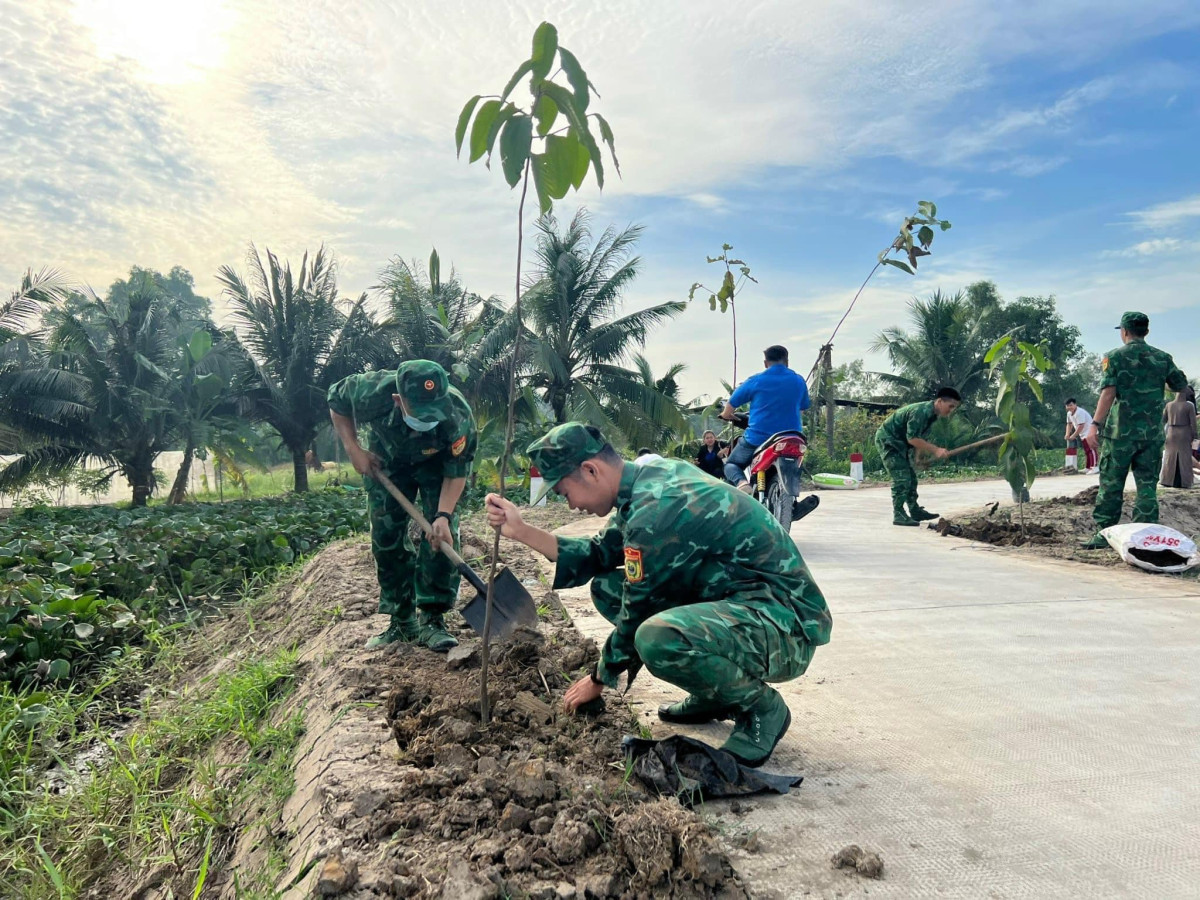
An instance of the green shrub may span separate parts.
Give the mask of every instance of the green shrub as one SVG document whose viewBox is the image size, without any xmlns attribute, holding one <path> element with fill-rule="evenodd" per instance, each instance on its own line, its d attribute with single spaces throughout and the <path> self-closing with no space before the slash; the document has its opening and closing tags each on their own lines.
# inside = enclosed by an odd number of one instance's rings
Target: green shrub
<svg viewBox="0 0 1200 900">
<path fill-rule="evenodd" d="M 327 543 L 368 529 L 363 492 L 340 489 L 260 500 L 133 509 L 106 507 L 40 508 L 26 510 L 0 523 L 0 677 L 19 681 L 60 680 L 69 674 L 72 664 L 84 662 L 136 635 L 138 615 L 157 612 L 169 601 L 213 597 L 240 586 L 246 578 L 285 565 Z"/>
</svg>

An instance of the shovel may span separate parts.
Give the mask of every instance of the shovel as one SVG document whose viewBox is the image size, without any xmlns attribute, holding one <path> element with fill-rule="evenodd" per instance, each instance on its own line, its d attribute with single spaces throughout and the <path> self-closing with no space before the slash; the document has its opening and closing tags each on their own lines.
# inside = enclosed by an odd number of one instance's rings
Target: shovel
<svg viewBox="0 0 1200 900">
<path fill-rule="evenodd" d="M 491 637 L 504 641 L 519 625 L 536 629 L 538 621 L 536 606 L 530 594 L 509 569 L 503 568 L 496 576 L 494 584 Z M 464 618 L 477 633 L 483 635 L 486 610 L 487 585 L 462 558 L 449 543 L 441 542 L 440 549 L 477 591 L 476 595 L 461 611 Z M 377 471 L 371 475 L 388 491 L 404 510 L 421 528 L 428 537 L 432 532 L 432 527 L 409 499 L 402 494 L 384 473 Z"/>
</svg>

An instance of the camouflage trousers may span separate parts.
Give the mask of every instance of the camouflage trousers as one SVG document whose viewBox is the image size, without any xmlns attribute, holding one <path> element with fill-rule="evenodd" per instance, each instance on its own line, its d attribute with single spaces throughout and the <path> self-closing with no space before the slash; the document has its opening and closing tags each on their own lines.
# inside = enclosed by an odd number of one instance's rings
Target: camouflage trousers
<svg viewBox="0 0 1200 900">
<path fill-rule="evenodd" d="M 1099 489 L 1093 515 L 1098 530 L 1117 524 L 1120 520 L 1125 483 L 1131 469 L 1136 483 L 1137 494 L 1132 517 L 1134 522 L 1157 523 L 1159 519 L 1159 508 L 1157 496 L 1157 484 L 1163 448 L 1163 440 L 1118 440 L 1106 439 L 1101 442 L 1099 466 Z"/>
<path fill-rule="evenodd" d="M 674 685 L 703 700 L 739 709 L 749 707 L 767 691 L 766 682 L 780 683 L 794 679 L 805 673 L 816 648 L 800 635 L 791 634 L 760 611 L 765 602 L 760 596 L 739 600 L 736 593 L 723 600 L 678 606 L 651 616 L 636 630 L 635 645 L 640 659 L 654 676 Z M 591 597 L 598 611 L 614 625 L 622 607 L 623 569 L 594 578 L 591 583 Z"/>
<path fill-rule="evenodd" d="M 371 543 L 380 589 L 379 613 L 405 617 L 413 615 L 416 610 L 440 614 L 451 609 L 458 594 L 460 575 L 453 564 L 422 537 L 415 541 L 409 533 L 409 517 L 383 486 L 368 477 L 366 483 L 371 529 Z M 385 468 L 385 472 L 404 496 L 412 500 L 430 522 L 437 511 L 443 478 L 441 466 L 432 465 L 392 469 Z M 460 546 L 457 513 L 450 524 L 456 550 Z"/>
<path fill-rule="evenodd" d="M 876 445 L 885 466 L 892 480 L 892 494 L 894 506 L 898 507 L 904 503 L 917 504 L 917 475 L 912 464 L 911 451 L 899 452 L 893 448 L 886 446 L 877 440 Z"/>
</svg>

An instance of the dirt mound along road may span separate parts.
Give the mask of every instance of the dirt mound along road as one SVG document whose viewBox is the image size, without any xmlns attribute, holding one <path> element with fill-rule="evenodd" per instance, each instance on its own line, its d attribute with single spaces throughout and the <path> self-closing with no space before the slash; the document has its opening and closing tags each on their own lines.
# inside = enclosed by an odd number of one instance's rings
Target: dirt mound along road
<svg viewBox="0 0 1200 900">
<path fill-rule="evenodd" d="M 1092 515 L 1098 488 L 1092 486 L 1078 494 L 1024 504 L 1024 532 L 1019 508 L 992 506 L 929 524 L 940 534 L 980 541 L 998 546 L 1021 547 L 1042 555 L 1104 565 L 1127 565 L 1111 550 L 1089 551 L 1080 548 L 1078 544 L 1096 532 Z M 1189 490 L 1159 487 L 1160 523 L 1192 537 L 1200 527 L 1200 489 Z M 1124 498 L 1122 522 L 1129 522 L 1135 494 L 1127 493 Z"/>
<path fill-rule="evenodd" d="M 619 740 L 637 721 L 617 692 L 607 692 L 607 709 L 590 719 L 561 713 L 562 692 L 596 660 L 596 646 L 577 632 L 526 549 L 505 540 L 501 548 L 508 565 L 533 594 L 543 617 L 540 632 L 524 632 L 494 649 L 490 682 L 493 719 L 485 728 L 479 718 L 477 638 L 456 614 L 448 619 L 462 646 L 452 659 L 404 643 L 369 652 L 362 645 L 386 620 L 374 615 L 378 594 L 369 547 L 361 540 L 333 544 L 310 561 L 299 578 L 265 608 L 233 612 L 207 631 L 187 677 L 199 678 L 277 647 L 297 646 L 300 660 L 297 688 L 279 716 L 303 712 L 306 731 L 293 762 L 295 789 L 274 821 L 234 821 L 211 862 L 204 897 L 237 898 L 250 880 L 264 881 L 265 895 L 297 900 L 314 896 L 448 898 L 730 898 L 749 897 L 716 838 L 700 818 L 671 799 L 652 797 L 627 773 Z M 137 900 L 164 900 L 185 886 L 186 877 L 145 880 L 144 873 L 126 872 L 107 879 L 90 896 L 122 896 Z M 464 528 L 464 557 L 490 550 L 489 532 Z"/>
</svg>

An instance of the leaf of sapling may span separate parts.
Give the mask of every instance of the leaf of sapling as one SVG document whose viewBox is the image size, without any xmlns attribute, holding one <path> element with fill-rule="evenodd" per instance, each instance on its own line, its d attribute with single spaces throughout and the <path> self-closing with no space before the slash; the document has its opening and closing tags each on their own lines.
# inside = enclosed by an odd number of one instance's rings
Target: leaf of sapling
<svg viewBox="0 0 1200 900">
<path fill-rule="evenodd" d="M 983 361 L 990 364 L 1003 349 L 1013 338 L 1012 334 L 1004 336 L 1000 339 L 990 348 L 985 356 Z"/>
<path fill-rule="evenodd" d="M 1022 379 L 1028 386 L 1039 402 L 1044 402 L 1044 398 L 1042 385 L 1031 375 L 1026 373 L 1022 375 Z"/>
<path fill-rule="evenodd" d="M 510 78 L 501 95 L 501 101 L 506 100 L 523 76 L 532 72 L 533 68 L 533 64 L 532 60 L 526 60 L 521 64 Z"/>
<path fill-rule="evenodd" d="M 598 126 L 600 130 L 601 138 L 608 146 L 616 172 L 620 175 L 620 170 L 619 161 L 615 153 L 615 144 L 613 131 L 605 118 L 598 113 L 594 115 L 597 121 Z"/>
<path fill-rule="evenodd" d="M 481 158 L 490 149 L 487 142 L 489 132 L 492 124 L 500 112 L 502 106 L 501 101 L 493 99 L 487 101 L 480 106 L 471 129 L 469 162 L 474 162 Z"/>
<path fill-rule="evenodd" d="M 529 157 L 532 138 L 532 119 L 525 115 L 517 115 L 509 119 L 504 128 L 500 141 L 500 153 L 504 177 L 510 188 L 516 186 L 520 181 L 522 172 Z"/>
<path fill-rule="evenodd" d="M 532 175 L 535 188 L 539 201 L 540 214 L 544 215 L 552 209 L 553 203 L 546 184 L 544 154 L 532 154 L 530 158 Z"/>
<path fill-rule="evenodd" d="M 496 141 L 505 125 L 519 111 L 513 103 L 505 103 L 489 127 L 486 142 L 488 160 L 487 164 L 490 169 L 491 156 L 496 145 Z"/>
<path fill-rule="evenodd" d="M 558 50 L 558 39 L 556 27 L 548 22 L 542 22 L 535 31 L 532 42 L 532 51 L 530 60 L 534 77 L 538 80 L 544 79 L 549 74 L 555 55 Z"/>
<path fill-rule="evenodd" d="M 549 133 L 558 115 L 558 107 L 550 97 L 543 93 L 538 98 L 533 107 L 533 113 L 537 120 L 537 135 L 544 137 Z"/>
<path fill-rule="evenodd" d="M 901 261 L 888 258 L 884 258 L 882 263 L 899 269 L 911 275 L 916 273 L 909 266 L 909 265 Z"/>
<path fill-rule="evenodd" d="M 481 95 L 474 95 L 464 106 L 460 114 L 456 127 L 455 134 L 456 150 L 458 155 L 461 155 L 462 144 L 466 134 L 471 115 L 475 108 L 481 98 Z"/>
<path fill-rule="evenodd" d="M 575 103 L 574 95 L 562 86 L 548 81 L 542 85 L 542 90 L 548 94 L 567 118 L 579 142 L 586 148 L 594 167 L 598 187 L 603 188 L 603 164 L 599 148 L 591 133 L 585 116 L 581 115 Z"/>
<path fill-rule="evenodd" d="M 943 219 L 940 223 L 940 229 L 944 232 L 950 230 L 952 226 L 950 222 Z"/>
<path fill-rule="evenodd" d="M 697 289 L 699 289 L 702 285 L 698 282 L 692 285 L 689 291 L 688 300 L 691 301 L 694 299 L 694 295 Z"/>
<path fill-rule="evenodd" d="M 715 295 L 711 295 L 709 301 L 710 311 L 715 311 L 717 307 L 717 299 Z"/>
<path fill-rule="evenodd" d="M 577 100 L 577 105 L 581 112 L 585 112 L 590 102 L 589 87 L 589 80 L 574 54 L 564 48 L 558 48 L 560 63 Z"/>
<path fill-rule="evenodd" d="M 923 225 L 919 230 L 918 235 L 918 241 L 922 247 L 927 248 L 931 245 L 934 235 L 933 229 L 927 225 Z"/>
<path fill-rule="evenodd" d="M 1002 378 L 1007 385 L 1013 386 L 1017 383 L 1018 377 L 1021 367 L 1021 359 L 1013 357 L 1005 361 L 1002 371 Z"/>
</svg>

